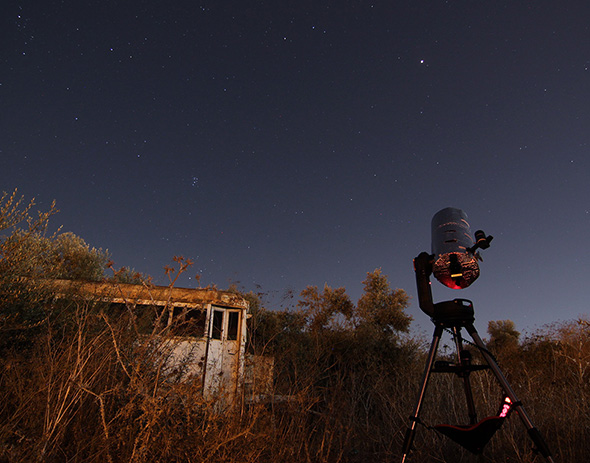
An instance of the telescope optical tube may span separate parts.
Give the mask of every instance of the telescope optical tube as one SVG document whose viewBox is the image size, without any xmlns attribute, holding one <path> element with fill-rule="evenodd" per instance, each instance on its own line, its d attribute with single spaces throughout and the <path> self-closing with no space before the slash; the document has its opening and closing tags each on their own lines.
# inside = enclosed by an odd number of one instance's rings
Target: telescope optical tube
<svg viewBox="0 0 590 463">
<path fill-rule="evenodd" d="M 466 213 L 460 209 L 449 207 L 439 211 L 433 216 L 431 225 L 432 237 L 431 241 L 434 258 L 433 273 L 436 279 L 446 286 L 453 289 L 464 289 L 474 282 L 479 277 L 479 268 L 476 255 L 470 250 L 474 243 Z"/>
</svg>

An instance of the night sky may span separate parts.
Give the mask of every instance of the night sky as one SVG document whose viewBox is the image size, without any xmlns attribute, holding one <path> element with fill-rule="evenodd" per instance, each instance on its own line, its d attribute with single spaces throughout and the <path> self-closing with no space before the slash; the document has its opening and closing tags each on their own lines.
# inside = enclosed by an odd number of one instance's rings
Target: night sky
<svg viewBox="0 0 590 463">
<path fill-rule="evenodd" d="M 277 305 L 286 290 L 297 293 L 307 285 L 345 286 L 354 301 L 360 296 L 366 272 L 380 267 L 393 285 L 410 293 L 414 329 L 431 331 L 430 324 L 417 305 L 412 259 L 422 251 L 430 251 L 430 220 L 438 210 L 451 205 L 466 210 L 472 226 L 495 236 L 491 248 L 482 253 L 481 276 L 470 288 L 456 292 L 433 281 L 435 301 L 462 297 L 474 300 L 478 328 L 484 334 L 489 320 L 513 319 L 521 332 L 587 314 L 590 213 L 590 3 L 583 1 L 257 1 L 3 1 L 0 17 L 0 189 L 36 198 L 39 209 L 47 209 L 54 198 L 61 212 L 51 220 L 52 230 L 73 231 L 92 246 L 108 249 L 115 263 L 152 275 L 162 285 L 167 281 L 162 268 L 177 254 L 196 260 L 179 285 L 194 288 L 196 273 L 202 274 L 201 283 L 227 287 L 233 280 L 248 290 L 269 292 Z"/>
</svg>

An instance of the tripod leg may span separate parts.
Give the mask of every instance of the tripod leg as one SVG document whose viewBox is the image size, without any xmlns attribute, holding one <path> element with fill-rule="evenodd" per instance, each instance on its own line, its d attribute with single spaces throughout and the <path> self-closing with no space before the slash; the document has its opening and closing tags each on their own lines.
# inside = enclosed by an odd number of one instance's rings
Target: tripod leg
<svg viewBox="0 0 590 463">
<path fill-rule="evenodd" d="M 467 370 L 459 374 L 463 381 L 463 383 L 470 424 L 477 424 L 477 416 L 470 381 L 470 372 Z M 457 362 L 463 367 L 468 367 L 470 364 L 470 357 L 465 355 L 470 353 L 464 351 L 461 336 L 461 332 L 459 327 L 453 327 L 453 337 L 455 342 L 457 353 Z"/>
<path fill-rule="evenodd" d="M 466 329 L 476 344 L 480 349 L 480 351 L 496 377 L 498 381 L 514 405 L 514 407 L 526 428 L 529 436 L 542 456 L 550 463 L 554 462 L 549 449 L 539 430 L 535 427 L 518 398 L 500 369 L 494 358 L 489 353 L 473 324 L 467 324 Z"/>
<path fill-rule="evenodd" d="M 420 390 L 417 401 L 415 406 L 413 415 L 410 417 L 411 421 L 410 425 L 406 431 L 403 446 L 403 454 L 401 462 L 404 463 L 407 456 L 411 449 L 414 438 L 419 415 L 425 394 L 429 378 L 443 330 L 442 326 L 436 325 L 423 376 Z"/>
</svg>

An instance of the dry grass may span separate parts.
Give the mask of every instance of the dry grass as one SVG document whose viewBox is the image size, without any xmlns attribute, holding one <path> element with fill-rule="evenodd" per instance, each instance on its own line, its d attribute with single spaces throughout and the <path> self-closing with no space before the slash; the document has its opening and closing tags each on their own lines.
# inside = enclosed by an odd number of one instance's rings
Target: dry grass
<svg viewBox="0 0 590 463">
<path fill-rule="evenodd" d="M 353 332 L 326 332 L 319 336 L 299 332 L 275 347 L 276 400 L 247 406 L 246 398 L 220 414 L 217 404 L 204 402 L 197 383 L 179 382 L 158 370 L 162 353 L 136 342 L 129 314 L 109 315 L 100 305 L 78 302 L 59 307 L 59 316 L 49 317 L 43 324 L 34 328 L 26 348 L 4 348 L 1 359 L 0 394 L 0 462 L 99 462 L 324 462 L 397 461 L 423 366 L 423 351 L 410 339 L 383 345 Z M 575 337 L 552 339 L 545 336 L 529 340 L 505 368 L 538 428 L 542 430 L 558 461 L 583 461 L 589 450 L 590 417 L 587 378 L 579 379 L 585 352 L 575 353 L 573 345 L 586 349 L 588 342 L 584 329 Z M 542 461 L 533 454 L 525 430 L 515 414 L 492 440 L 482 457 L 475 457 L 434 432 L 419 427 L 411 461 L 468 462 L 525 462 Z M 454 376 L 433 375 L 421 418 L 428 424 L 466 422 L 460 381 Z M 473 374 L 473 383 L 480 410 L 491 415 L 497 407 L 500 391 L 489 373 Z"/>
</svg>

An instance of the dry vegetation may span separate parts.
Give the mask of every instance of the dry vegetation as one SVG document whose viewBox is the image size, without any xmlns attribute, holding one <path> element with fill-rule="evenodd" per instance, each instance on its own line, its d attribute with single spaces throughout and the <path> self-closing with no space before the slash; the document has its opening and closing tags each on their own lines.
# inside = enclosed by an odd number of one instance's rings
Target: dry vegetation
<svg viewBox="0 0 590 463">
<path fill-rule="evenodd" d="M 181 382 L 160 368 L 165 360 L 165 349 L 152 348 L 154 344 L 137 342 L 137 314 L 131 309 L 114 313 L 107 304 L 86 300 L 53 299 L 50 288 L 35 282 L 41 275 L 67 277 L 89 268 L 89 274 L 103 279 L 106 256 L 75 237 L 44 236 L 48 213 L 30 220 L 30 210 L 14 196 L 4 196 L 0 203 L 2 236 L 0 251 L 0 462 L 330 462 L 399 461 L 403 438 L 424 365 L 425 345 L 405 333 L 411 320 L 403 313 L 408 301 L 404 291 L 389 289 L 386 278 L 378 270 L 367 275 L 364 297 L 354 305 L 342 290 L 309 288 L 302 293 L 298 308 L 277 312 L 261 308 L 257 296 L 249 294 L 252 306 L 250 351 L 275 357 L 274 395 L 271 401 L 251 404 L 246 396 L 221 414 L 218 404 L 204 402 L 197 383 Z M 490 344 L 507 376 L 551 448 L 557 462 L 584 462 L 590 450 L 590 394 L 588 380 L 590 361 L 590 326 L 585 319 L 555 325 L 521 340 L 509 321 L 490 324 Z M 524 462 L 543 461 L 531 451 L 531 443 L 517 416 L 513 415 L 488 445 L 483 456 L 476 457 L 431 430 L 419 426 L 410 462 Z M 460 379 L 450 375 L 433 375 L 422 414 L 425 424 L 466 423 Z M 481 416 L 496 412 L 501 393 L 489 372 L 473 374 L 472 378 Z"/>
</svg>

